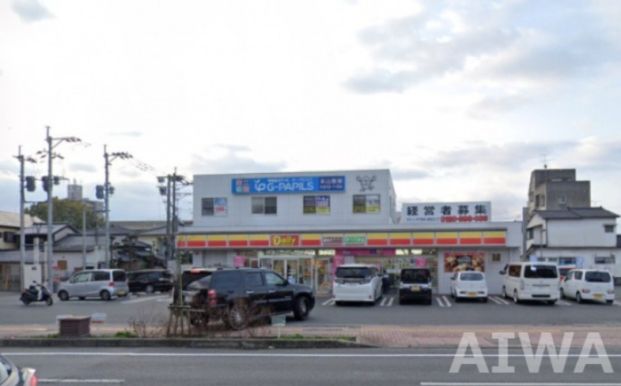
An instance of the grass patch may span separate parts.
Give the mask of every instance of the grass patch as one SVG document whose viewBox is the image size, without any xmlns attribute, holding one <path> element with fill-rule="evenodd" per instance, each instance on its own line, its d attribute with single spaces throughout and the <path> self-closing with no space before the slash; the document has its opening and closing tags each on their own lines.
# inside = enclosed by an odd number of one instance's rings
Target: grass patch
<svg viewBox="0 0 621 386">
<path fill-rule="evenodd" d="M 119 331 L 114 334 L 113 338 L 118 338 L 127 339 L 134 338 L 138 338 L 138 336 L 136 333 L 129 331 Z"/>
<path fill-rule="evenodd" d="M 299 334 L 294 334 L 292 335 L 284 335 L 279 338 L 281 340 L 338 340 L 352 342 L 356 342 L 356 337 L 352 336 L 306 336 Z"/>
</svg>

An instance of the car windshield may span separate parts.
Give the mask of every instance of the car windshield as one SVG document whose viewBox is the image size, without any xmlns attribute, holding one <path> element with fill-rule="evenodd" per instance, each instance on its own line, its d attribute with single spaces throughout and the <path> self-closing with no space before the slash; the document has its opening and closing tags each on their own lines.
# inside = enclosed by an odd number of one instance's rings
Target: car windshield
<svg viewBox="0 0 621 386">
<path fill-rule="evenodd" d="M 419 269 L 417 270 L 403 270 L 401 274 L 401 281 L 405 283 L 412 283 L 425 284 L 430 281 L 430 274 L 429 270 L 423 269 Z"/>
<path fill-rule="evenodd" d="M 460 280 L 463 281 L 480 281 L 484 280 L 484 278 L 483 274 L 476 272 L 470 272 L 466 273 L 462 273 L 460 276 Z"/>
<path fill-rule="evenodd" d="M 371 275 L 371 270 L 367 267 L 339 267 L 336 272 L 336 276 L 339 278 L 365 278 Z"/>
<path fill-rule="evenodd" d="M 611 282 L 612 278 L 610 274 L 608 272 L 602 271 L 588 271 L 585 275 L 585 281 L 588 282 L 603 283 L 607 283 Z"/>
<path fill-rule="evenodd" d="M 524 278 L 536 278 L 549 279 L 558 278 L 558 272 L 556 266 L 550 265 L 527 265 L 525 268 Z"/>
<path fill-rule="evenodd" d="M 0 356 L 0 384 L 7 380 L 13 370 L 11 363 L 7 361 L 7 360 Z"/>
<path fill-rule="evenodd" d="M 212 272 L 210 271 L 199 270 L 195 271 L 187 271 L 182 274 L 182 285 L 183 289 L 188 288 L 189 284 L 194 282 L 207 276 L 210 276 Z"/>
<path fill-rule="evenodd" d="M 194 291 L 199 291 L 199 290 L 208 288 L 211 280 L 211 276 L 207 276 L 195 281 L 194 281 L 187 285 L 187 290 Z"/>
</svg>

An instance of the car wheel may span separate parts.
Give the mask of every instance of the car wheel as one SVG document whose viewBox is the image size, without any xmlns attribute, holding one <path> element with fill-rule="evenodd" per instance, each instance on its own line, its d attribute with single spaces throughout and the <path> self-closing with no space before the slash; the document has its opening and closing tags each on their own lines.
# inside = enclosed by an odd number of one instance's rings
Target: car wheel
<svg viewBox="0 0 621 386">
<path fill-rule="evenodd" d="M 228 327 L 233 330 L 242 330 L 246 328 L 248 324 L 248 320 L 247 309 L 244 304 L 240 302 L 235 304 L 230 307 L 226 314 L 225 321 Z"/>
<path fill-rule="evenodd" d="M 145 292 L 148 294 L 150 294 L 154 293 L 154 286 L 152 285 L 147 285 L 145 288 Z"/>
<path fill-rule="evenodd" d="M 606 304 L 611 305 L 615 304 L 614 303 L 614 300 L 608 300 L 607 299 Z"/>
<path fill-rule="evenodd" d="M 509 297 L 507 293 L 506 288 L 504 285 L 502 288 L 502 293 L 505 299 L 508 299 Z"/>
<path fill-rule="evenodd" d="M 560 290 L 560 295 L 561 299 L 566 299 L 566 296 L 562 287 Z"/>
<path fill-rule="evenodd" d="M 518 296 L 517 290 L 514 290 L 513 297 L 513 301 L 515 304 L 519 304 L 520 302 L 520 300 Z"/>
<path fill-rule="evenodd" d="M 343 303 L 339 301 L 335 301 L 335 306 L 342 306 L 343 304 Z"/>
<path fill-rule="evenodd" d="M 53 299 L 50 295 L 46 300 L 47 307 L 48 306 L 52 306 L 53 304 Z"/>
<path fill-rule="evenodd" d="M 488 297 L 483 297 L 482 300 L 483 303 L 487 303 L 488 301 Z"/>
<path fill-rule="evenodd" d="M 557 301 L 555 300 L 551 300 L 546 303 L 549 305 L 555 305 Z"/>
<path fill-rule="evenodd" d="M 432 298 L 430 295 L 426 300 L 425 304 L 428 305 L 432 305 Z"/>
<path fill-rule="evenodd" d="M 110 292 L 106 290 L 104 290 L 100 292 L 100 298 L 105 301 L 109 301 L 111 298 Z"/>
<path fill-rule="evenodd" d="M 305 296 L 300 296 L 295 299 L 293 310 L 295 319 L 299 321 L 306 319 L 309 313 L 309 299 Z"/>
<path fill-rule="evenodd" d="M 581 295 L 580 292 L 577 292 L 576 295 L 576 302 L 579 303 L 583 303 L 583 300 Z"/>
<path fill-rule="evenodd" d="M 69 299 L 69 295 L 65 290 L 58 292 L 57 297 L 62 301 L 67 301 Z"/>
</svg>

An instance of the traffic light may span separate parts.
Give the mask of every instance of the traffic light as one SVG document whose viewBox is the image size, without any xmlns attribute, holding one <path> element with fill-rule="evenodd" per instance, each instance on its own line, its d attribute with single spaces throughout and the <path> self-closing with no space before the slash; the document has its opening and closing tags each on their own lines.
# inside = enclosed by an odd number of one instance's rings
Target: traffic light
<svg viewBox="0 0 621 386">
<path fill-rule="evenodd" d="M 26 186 L 26 190 L 29 192 L 34 192 L 36 189 L 36 182 L 35 177 L 31 176 L 26 176 L 28 177 L 25 177 Z"/>
<path fill-rule="evenodd" d="M 42 178 L 41 176 L 42 183 L 42 187 L 45 192 L 48 192 L 48 178 L 47 176 L 43 176 Z"/>
<path fill-rule="evenodd" d="M 104 199 L 104 186 L 102 185 L 97 185 L 96 188 L 96 198 L 99 199 Z"/>
<path fill-rule="evenodd" d="M 113 195 L 115 191 L 115 188 L 112 186 L 110 186 L 109 189 L 109 195 Z"/>
<path fill-rule="evenodd" d="M 60 177 L 58 176 L 53 176 L 53 181 L 54 185 L 59 185 L 60 183 Z"/>
</svg>

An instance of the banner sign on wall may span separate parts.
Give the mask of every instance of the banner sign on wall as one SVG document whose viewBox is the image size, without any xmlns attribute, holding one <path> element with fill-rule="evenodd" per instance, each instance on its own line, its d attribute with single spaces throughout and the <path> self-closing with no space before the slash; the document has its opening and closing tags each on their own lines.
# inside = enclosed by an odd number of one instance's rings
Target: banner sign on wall
<svg viewBox="0 0 621 386">
<path fill-rule="evenodd" d="M 410 224 L 415 223 L 461 223 L 484 222 L 491 221 L 491 202 L 456 202 L 454 203 L 404 203 L 402 209 L 402 218 L 401 222 Z"/>
<path fill-rule="evenodd" d="M 310 177 L 294 177 L 272 178 L 236 178 L 232 179 L 232 194 L 269 194 L 301 193 L 320 192 L 345 192 L 345 176 L 312 176 Z"/>
<path fill-rule="evenodd" d="M 485 254 L 481 252 L 455 252 L 451 253 L 445 253 L 444 262 L 444 273 L 451 273 L 469 270 L 484 272 L 485 270 Z"/>
</svg>

